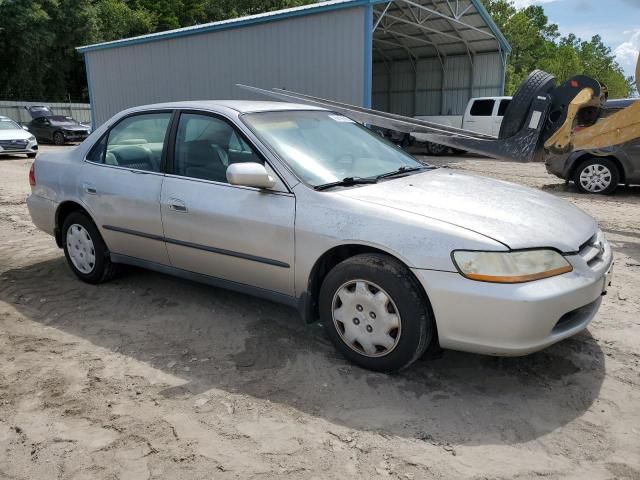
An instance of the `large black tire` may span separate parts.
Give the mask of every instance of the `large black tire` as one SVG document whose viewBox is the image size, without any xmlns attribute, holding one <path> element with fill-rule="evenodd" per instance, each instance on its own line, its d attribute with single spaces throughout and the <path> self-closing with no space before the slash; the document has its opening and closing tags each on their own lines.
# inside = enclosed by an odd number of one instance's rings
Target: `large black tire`
<svg viewBox="0 0 640 480">
<path fill-rule="evenodd" d="M 608 195 L 613 193 L 616 189 L 620 181 L 620 172 L 618 167 L 615 162 L 608 158 L 604 157 L 591 157 L 582 161 L 575 169 L 572 176 L 572 179 L 578 190 L 583 193 L 600 194 Z M 585 176 L 584 182 L 581 178 L 584 172 Z M 596 177 L 597 181 L 590 181 Z"/>
<path fill-rule="evenodd" d="M 439 144 L 430 142 L 426 142 L 426 149 L 428 154 L 432 156 L 441 156 L 446 155 L 449 151 L 449 147 Z"/>
<path fill-rule="evenodd" d="M 374 253 L 357 255 L 340 263 L 329 272 L 321 287 L 319 302 L 320 317 L 328 336 L 338 351 L 355 364 L 374 371 L 391 372 L 406 368 L 422 356 L 437 334 L 430 305 L 421 287 L 408 269 L 393 257 Z M 386 347 L 376 342 L 382 335 L 387 340 L 394 344 Z M 390 301 L 373 300 L 372 295 L 380 292 Z M 358 294 L 356 283 L 367 288 L 368 295 Z M 353 297 L 343 295 L 353 284 Z M 365 345 L 373 346 L 372 355 L 367 355 Z M 387 322 L 395 316 L 397 329 Z M 343 308 L 348 309 L 339 314 L 333 312 Z M 348 325 L 337 318 L 348 319 Z M 350 335 L 356 340 L 347 340 Z"/>
<path fill-rule="evenodd" d="M 53 138 L 53 142 L 56 146 L 57 145 L 61 146 L 65 144 L 64 134 L 61 132 L 58 131 L 54 133 Z"/>
<path fill-rule="evenodd" d="M 518 88 L 505 112 L 499 133 L 499 139 L 508 138 L 514 135 L 523 128 L 526 120 L 530 105 L 538 95 L 545 95 L 555 88 L 555 77 L 552 75 L 540 70 L 534 70 L 522 84 Z"/>
<path fill-rule="evenodd" d="M 87 283 L 94 284 L 105 282 L 113 278 L 117 272 L 117 265 L 111 262 L 108 249 L 97 228 L 92 220 L 85 214 L 81 212 L 72 212 L 64 221 L 62 232 L 63 245 L 65 256 L 70 267 L 74 274 L 81 280 Z M 77 226 L 81 226 L 89 237 L 93 245 L 93 253 L 95 260 L 92 265 L 91 271 L 83 272 L 74 264 L 70 255 L 69 248 L 77 248 L 70 239 L 69 232 L 71 227 L 77 228 Z"/>
</svg>

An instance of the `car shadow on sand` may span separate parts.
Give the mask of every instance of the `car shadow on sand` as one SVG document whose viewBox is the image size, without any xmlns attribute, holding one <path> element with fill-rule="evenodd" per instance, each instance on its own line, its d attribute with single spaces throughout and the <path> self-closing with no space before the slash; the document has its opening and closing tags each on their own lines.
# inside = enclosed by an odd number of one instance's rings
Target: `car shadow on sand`
<svg viewBox="0 0 640 480">
<path fill-rule="evenodd" d="M 603 351 L 587 331 L 538 353 L 523 358 L 499 358 L 448 351 L 440 358 L 420 360 L 406 371 L 392 375 L 368 372 L 347 362 L 335 352 L 318 325 L 304 326 L 294 310 L 258 299 L 138 269 L 130 269 L 114 281 L 98 286 L 85 285 L 72 276 L 62 257 L 0 272 L 0 299 L 11 304 L 26 317 L 147 364 L 184 380 L 182 386 L 159 386 L 159 397 L 188 398 L 214 388 L 269 400 L 349 428 L 452 445 L 510 444 L 530 441 L 548 433 L 581 416 L 597 398 L 605 375 Z M 483 322 L 482 315 L 469 321 Z"/>
</svg>

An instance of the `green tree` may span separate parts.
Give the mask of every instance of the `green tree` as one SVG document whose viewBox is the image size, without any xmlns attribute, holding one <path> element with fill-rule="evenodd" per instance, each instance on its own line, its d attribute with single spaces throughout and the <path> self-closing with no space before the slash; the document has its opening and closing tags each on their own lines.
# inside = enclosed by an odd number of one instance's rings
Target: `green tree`
<svg viewBox="0 0 640 480">
<path fill-rule="evenodd" d="M 549 23 L 542 6 L 531 6 L 520 9 L 516 8 L 510 0 L 484 0 L 484 4 L 498 26 L 505 35 L 513 49 L 507 65 L 506 93 L 511 95 L 529 73 L 535 69 L 541 69 L 553 74 L 559 82 L 563 82 L 572 76 L 579 74 L 591 76 L 607 86 L 611 98 L 628 97 L 632 90 L 632 79 L 626 78 L 621 68 L 616 62 L 610 48 L 604 45 L 600 36 L 596 35 L 589 41 L 584 41 L 571 34 L 564 37 L 560 36 L 557 25 Z"/>
</svg>

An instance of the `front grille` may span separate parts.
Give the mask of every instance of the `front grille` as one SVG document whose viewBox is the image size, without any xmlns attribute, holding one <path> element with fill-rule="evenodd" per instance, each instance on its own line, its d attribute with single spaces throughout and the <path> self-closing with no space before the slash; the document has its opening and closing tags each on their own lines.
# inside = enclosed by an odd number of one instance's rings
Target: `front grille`
<svg viewBox="0 0 640 480">
<path fill-rule="evenodd" d="M 11 150 L 23 150 L 27 147 L 28 141 L 26 140 L 0 140 L 0 146 L 4 151 Z"/>
<path fill-rule="evenodd" d="M 590 239 L 581 246 L 578 253 L 585 261 L 589 267 L 594 268 L 604 261 L 604 257 L 606 241 L 602 232 L 599 229 Z"/>
</svg>

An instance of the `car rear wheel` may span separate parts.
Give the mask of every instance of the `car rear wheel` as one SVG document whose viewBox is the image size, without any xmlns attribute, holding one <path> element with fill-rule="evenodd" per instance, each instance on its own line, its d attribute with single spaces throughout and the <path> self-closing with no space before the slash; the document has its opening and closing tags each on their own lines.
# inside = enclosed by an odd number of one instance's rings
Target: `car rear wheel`
<svg viewBox="0 0 640 480">
<path fill-rule="evenodd" d="M 53 136 L 53 141 L 55 145 L 64 145 L 65 143 L 64 134 L 63 136 L 62 132 L 55 132 Z"/>
<path fill-rule="evenodd" d="M 110 280 L 116 274 L 116 265 L 111 262 L 108 250 L 96 226 L 88 216 L 80 212 L 73 212 L 66 219 L 63 226 L 64 254 L 71 269 L 78 278 L 87 283 L 96 284 Z"/>
<path fill-rule="evenodd" d="M 391 372 L 406 368 L 422 356 L 435 336 L 435 326 L 429 305 L 420 286 L 407 268 L 392 257 L 379 254 L 360 254 L 345 260 L 331 270 L 322 284 L 319 302 L 321 320 L 329 337 L 337 349 L 348 359 L 360 366 L 374 371 Z"/>
<path fill-rule="evenodd" d="M 594 157 L 583 161 L 576 169 L 574 173 L 573 180 L 578 189 L 584 193 L 610 194 L 614 192 L 619 183 L 620 177 L 620 173 L 616 164 L 611 159 Z"/>
<path fill-rule="evenodd" d="M 426 142 L 426 149 L 428 154 L 434 156 L 440 156 L 444 155 L 448 152 L 449 148 L 449 147 L 439 144 L 430 142 Z"/>
</svg>

